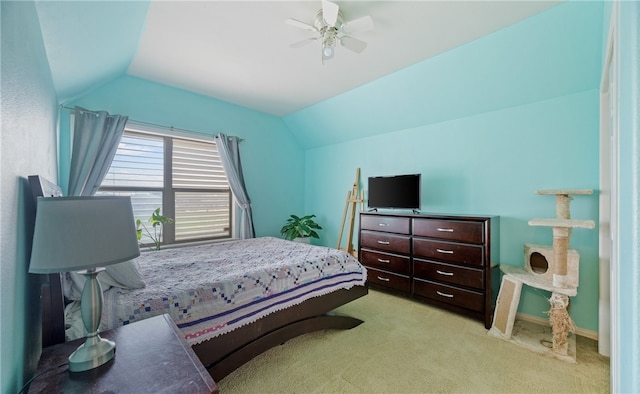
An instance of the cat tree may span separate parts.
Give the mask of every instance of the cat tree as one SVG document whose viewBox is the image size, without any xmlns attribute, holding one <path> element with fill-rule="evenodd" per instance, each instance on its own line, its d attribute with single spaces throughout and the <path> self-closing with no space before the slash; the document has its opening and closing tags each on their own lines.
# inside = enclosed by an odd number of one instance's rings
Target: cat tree
<svg viewBox="0 0 640 394">
<path fill-rule="evenodd" d="M 530 226 L 553 227 L 553 243 L 552 247 L 537 245 L 525 244 L 525 268 L 501 265 L 503 276 L 495 310 L 493 323 L 490 334 L 510 341 L 538 352 L 545 353 L 566 361 L 575 362 L 575 337 L 571 335 L 576 329 L 568 313 L 569 297 L 577 295 L 579 264 L 579 253 L 568 246 L 572 228 L 581 228 L 594 229 L 595 223 L 591 220 L 571 220 L 569 204 L 572 199 L 569 195 L 592 194 L 594 190 L 540 190 L 537 195 L 556 195 L 556 218 L 548 219 L 533 219 L 528 222 Z M 551 292 L 549 317 L 552 339 L 548 340 L 548 327 L 537 328 L 515 320 L 523 284 L 539 289 Z"/>
</svg>

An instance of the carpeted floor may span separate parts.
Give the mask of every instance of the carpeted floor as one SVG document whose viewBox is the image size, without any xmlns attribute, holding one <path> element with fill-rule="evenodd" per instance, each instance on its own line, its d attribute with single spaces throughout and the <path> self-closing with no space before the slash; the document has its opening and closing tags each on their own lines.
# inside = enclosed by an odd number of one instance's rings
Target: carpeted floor
<svg viewBox="0 0 640 394">
<path fill-rule="evenodd" d="M 370 289 L 368 295 L 340 308 L 338 312 L 363 319 L 364 323 L 351 330 L 326 330 L 301 336 L 262 354 L 218 382 L 221 393 L 469 393 L 609 393 L 609 358 L 597 354 L 597 342 L 581 337 L 577 338 L 577 364 L 569 363 L 536 353 L 488 335 L 482 323 L 417 302 Z"/>
</svg>

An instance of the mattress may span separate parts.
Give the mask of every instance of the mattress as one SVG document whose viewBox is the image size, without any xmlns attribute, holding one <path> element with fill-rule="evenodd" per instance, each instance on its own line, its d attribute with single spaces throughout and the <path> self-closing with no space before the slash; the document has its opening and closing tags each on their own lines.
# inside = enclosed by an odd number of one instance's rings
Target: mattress
<svg viewBox="0 0 640 394">
<path fill-rule="evenodd" d="M 188 343 L 193 345 L 231 331 L 267 315 L 316 297 L 341 289 L 348 289 L 354 286 L 364 286 L 366 281 L 366 269 L 351 255 L 337 249 L 289 241 L 271 237 L 253 238 L 187 247 L 168 248 L 158 251 L 143 252 L 136 260 L 145 283 L 145 288 L 127 290 L 115 287 L 104 292 L 104 302 L 100 331 L 106 330 L 165 313 L 169 314 L 183 333 Z M 79 319 L 77 312 L 66 314 L 69 320 Z M 75 324 L 67 321 L 68 326 Z"/>
</svg>

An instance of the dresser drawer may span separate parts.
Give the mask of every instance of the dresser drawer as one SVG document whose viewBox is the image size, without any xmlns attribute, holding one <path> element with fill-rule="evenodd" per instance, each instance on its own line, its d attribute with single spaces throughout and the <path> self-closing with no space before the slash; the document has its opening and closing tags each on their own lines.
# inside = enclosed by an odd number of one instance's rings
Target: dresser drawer
<svg viewBox="0 0 640 394">
<path fill-rule="evenodd" d="M 367 274 L 367 281 L 370 283 L 394 289 L 402 292 L 409 293 L 411 289 L 411 283 L 409 277 L 400 275 L 398 275 L 383 271 L 369 268 Z"/>
<path fill-rule="evenodd" d="M 445 282 L 450 284 L 474 288 L 481 290 L 484 288 L 484 275 L 482 269 L 478 269 L 429 261 L 425 261 L 414 259 L 413 265 L 414 267 L 414 277 L 439 282 Z"/>
<path fill-rule="evenodd" d="M 362 249 L 360 259 L 362 264 L 368 267 L 378 268 L 384 270 L 404 275 L 410 275 L 410 258 L 406 256 L 402 256 L 378 252 Z"/>
<path fill-rule="evenodd" d="M 472 222 L 449 220 L 413 218 L 413 234 L 417 236 L 429 237 L 475 244 L 482 244 L 484 239 L 484 224 L 479 222 Z"/>
<path fill-rule="evenodd" d="M 480 267 L 484 266 L 484 246 L 476 245 L 463 244 L 425 239 L 413 238 L 413 256 L 428 259 L 435 259 L 441 261 Z"/>
<path fill-rule="evenodd" d="M 361 215 L 360 222 L 360 228 L 363 230 L 369 230 L 389 232 L 400 234 L 410 234 L 410 218 L 370 215 Z"/>
<path fill-rule="evenodd" d="M 362 248 L 370 248 L 385 251 L 406 254 L 410 254 L 410 237 L 371 231 L 361 231 L 360 236 L 360 244 Z"/>
<path fill-rule="evenodd" d="M 414 294 L 438 301 L 476 311 L 480 312 L 484 312 L 484 294 L 479 292 L 472 291 L 418 279 L 413 279 L 414 289 Z"/>
</svg>

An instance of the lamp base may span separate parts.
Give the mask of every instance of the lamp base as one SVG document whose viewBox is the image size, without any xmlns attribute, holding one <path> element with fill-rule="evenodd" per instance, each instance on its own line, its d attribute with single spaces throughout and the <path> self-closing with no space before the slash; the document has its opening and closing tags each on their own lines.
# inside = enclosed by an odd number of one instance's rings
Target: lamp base
<svg viewBox="0 0 640 394">
<path fill-rule="evenodd" d="M 69 357 L 69 371 L 74 372 L 86 371 L 97 367 L 104 364 L 112 359 L 115 355 L 115 342 L 102 338 L 98 335 L 86 338 L 85 343 L 79 346 Z"/>
</svg>

